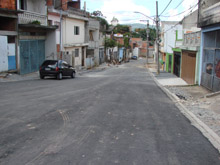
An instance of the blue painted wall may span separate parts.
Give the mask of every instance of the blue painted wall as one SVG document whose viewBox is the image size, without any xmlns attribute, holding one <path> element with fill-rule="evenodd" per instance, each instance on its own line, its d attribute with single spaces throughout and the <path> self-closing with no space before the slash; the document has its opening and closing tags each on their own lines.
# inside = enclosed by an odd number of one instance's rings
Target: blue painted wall
<svg viewBox="0 0 220 165">
<path fill-rule="evenodd" d="M 8 56 L 8 70 L 15 70 L 16 68 L 16 60 L 15 56 Z"/>
</svg>

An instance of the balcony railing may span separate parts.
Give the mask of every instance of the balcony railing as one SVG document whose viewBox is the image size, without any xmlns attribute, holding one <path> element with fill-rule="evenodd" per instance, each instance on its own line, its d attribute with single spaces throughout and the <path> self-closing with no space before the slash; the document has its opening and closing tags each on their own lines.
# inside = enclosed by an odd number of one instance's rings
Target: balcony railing
<svg viewBox="0 0 220 165">
<path fill-rule="evenodd" d="M 201 32 L 194 32 L 192 33 L 188 33 L 184 34 L 184 41 L 183 45 L 186 46 L 200 46 L 201 36 Z"/>
<path fill-rule="evenodd" d="M 89 17 L 89 12 L 87 12 L 83 10 L 78 9 L 71 7 L 68 6 L 68 10 L 69 8 L 68 12 L 72 14 L 79 15 L 77 16 Z"/>
<path fill-rule="evenodd" d="M 48 26 L 47 25 L 47 17 L 46 15 L 42 15 L 42 14 L 29 11 L 23 10 L 21 11 L 24 13 L 18 14 L 19 18 L 19 24 L 30 24 L 34 22 L 35 21 L 39 21 L 40 25 Z"/>
</svg>

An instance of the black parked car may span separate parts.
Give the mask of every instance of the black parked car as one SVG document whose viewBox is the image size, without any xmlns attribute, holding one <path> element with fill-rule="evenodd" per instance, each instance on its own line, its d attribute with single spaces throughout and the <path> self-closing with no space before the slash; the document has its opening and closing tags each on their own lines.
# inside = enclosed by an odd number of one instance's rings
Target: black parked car
<svg viewBox="0 0 220 165">
<path fill-rule="evenodd" d="M 64 77 L 67 76 L 71 76 L 73 79 L 75 76 L 75 69 L 66 62 L 62 60 L 47 60 L 45 61 L 44 61 L 42 65 L 41 64 L 39 72 L 40 74 L 40 78 L 43 79 L 44 79 L 45 76 L 51 76 L 55 77 L 60 80 Z"/>
</svg>

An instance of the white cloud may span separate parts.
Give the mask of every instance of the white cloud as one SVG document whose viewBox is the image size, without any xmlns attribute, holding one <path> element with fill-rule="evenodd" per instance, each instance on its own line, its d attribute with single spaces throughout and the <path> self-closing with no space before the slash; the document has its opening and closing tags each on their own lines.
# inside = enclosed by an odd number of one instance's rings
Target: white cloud
<svg viewBox="0 0 220 165">
<path fill-rule="evenodd" d="M 189 11 L 188 9 L 191 7 L 195 6 L 198 2 L 198 0 L 184 0 L 182 4 L 182 5 L 185 11 L 186 10 L 188 10 L 188 11 L 189 13 L 190 9 Z M 198 8 L 197 6 L 194 10 Z M 186 13 L 187 13 L 187 12 L 186 12 Z"/>
<path fill-rule="evenodd" d="M 146 8 L 140 5 L 135 4 L 135 0 L 104 0 L 104 4 L 101 9 L 102 13 L 107 17 L 106 19 L 110 22 L 114 16 L 115 17 L 119 20 L 120 25 L 121 24 L 126 23 L 140 23 L 139 19 L 145 19 L 147 18 L 139 14 L 134 13 L 134 11 L 137 11 L 145 14 L 146 15 L 150 16 L 150 11 Z M 99 0 L 95 0 L 97 1 Z"/>
<path fill-rule="evenodd" d="M 198 10 L 198 6 L 195 5 L 198 3 L 198 0 L 184 0 L 182 4 L 183 10 L 181 11 L 177 9 L 171 9 L 168 11 L 170 18 L 169 16 L 167 20 L 170 21 L 179 21 L 181 20 L 191 12 L 196 10 L 197 8 Z M 183 14 L 178 14 L 181 13 Z"/>
</svg>

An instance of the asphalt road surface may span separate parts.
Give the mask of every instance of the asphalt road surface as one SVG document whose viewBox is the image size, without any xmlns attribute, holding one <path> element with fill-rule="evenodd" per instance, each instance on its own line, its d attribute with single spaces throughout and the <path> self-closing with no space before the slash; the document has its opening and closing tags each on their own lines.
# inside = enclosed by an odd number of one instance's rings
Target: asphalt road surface
<svg viewBox="0 0 220 165">
<path fill-rule="evenodd" d="M 190 123 L 188 119 L 183 116 L 173 103 L 161 90 L 154 82 L 145 68 L 143 60 L 139 60 L 124 64 L 118 67 L 111 67 L 102 71 L 86 73 L 78 76 L 74 79 L 68 78 L 60 81 L 55 79 L 38 80 L 7 83 L 0 83 L 0 165 L 110 165 L 114 164 L 127 165 L 220 165 L 220 156 L 218 152 L 202 134 L 194 127 Z"/>
</svg>

